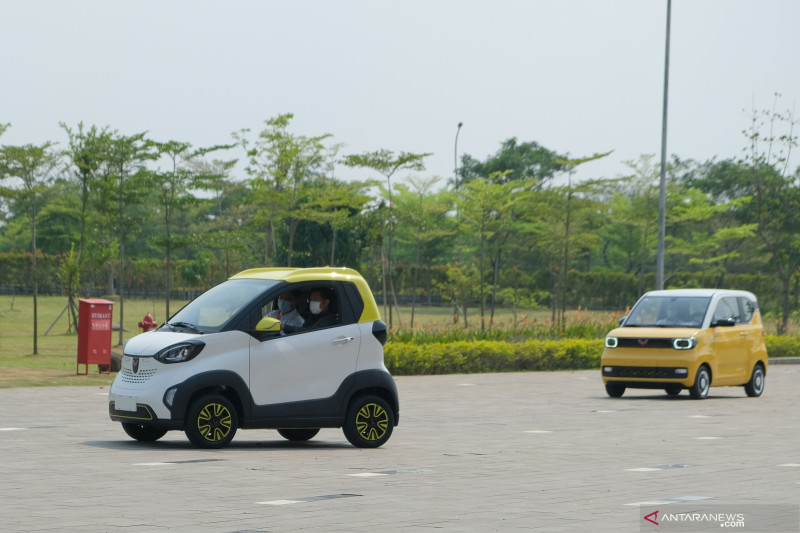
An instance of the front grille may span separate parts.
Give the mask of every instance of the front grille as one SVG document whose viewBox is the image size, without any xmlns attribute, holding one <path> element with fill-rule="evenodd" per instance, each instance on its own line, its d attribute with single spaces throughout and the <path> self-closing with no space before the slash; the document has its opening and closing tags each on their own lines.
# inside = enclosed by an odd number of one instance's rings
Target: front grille
<svg viewBox="0 0 800 533">
<path fill-rule="evenodd" d="M 686 377 L 685 373 L 681 375 L 676 375 L 675 368 L 669 367 L 643 367 L 621 366 L 612 366 L 610 373 L 604 369 L 603 374 L 605 377 L 626 378 L 666 379 L 682 379 Z"/>
<path fill-rule="evenodd" d="M 157 371 L 156 369 L 140 369 L 135 373 L 128 369 L 123 368 L 120 372 L 120 378 L 123 383 L 140 384 L 145 383 L 155 375 Z"/>
<path fill-rule="evenodd" d="M 625 338 L 621 337 L 617 339 L 617 347 L 640 348 L 666 348 L 673 349 L 673 338 Z"/>
</svg>

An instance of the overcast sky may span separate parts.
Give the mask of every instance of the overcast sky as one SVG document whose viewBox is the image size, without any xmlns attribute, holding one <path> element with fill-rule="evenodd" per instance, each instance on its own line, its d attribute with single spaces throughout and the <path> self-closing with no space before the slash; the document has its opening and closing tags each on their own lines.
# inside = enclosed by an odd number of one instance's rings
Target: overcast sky
<svg viewBox="0 0 800 533">
<path fill-rule="evenodd" d="M 551 150 L 574 157 L 615 150 L 606 160 L 584 165 L 580 177 L 612 177 L 626 173 L 623 162 L 647 153 L 660 155 L 666 12 L 666 0 L 584 0 L 206 1 L 73 1 L 0 0 L 0 122 L 13 125 L 0 139 L 2 145 L 56 141 L 65 147 L 67 139 L 57 123 L 109 126 L 125 135 L 147 130 L 155 140 L 181 140 L 200 146 L 232 142 L 231 133 L 247 127 L 258 132 L 266 119 L 282 113 L 295 113 L 290 131 L 308 136 L 329 133 L 346 145 L 342 154 L 388 149 L 397 152 L 433 152 L 424 174 L 452 178 L 457 124 L 463 122 L 457 150 L 483 160 L 507 138 L 537 142 Z M 672 0 L 668 153 L 699 160 L 736 157 L 747 143 L 741 131 L 748 127 L 752 108 L 772 108 L 776 91 L 782 94 L 778 109 L 794 109 L 800 97 L 800 0 Z M 340 168 L 337 177 L 347 178 L 348 170 Z"/>
</svg>

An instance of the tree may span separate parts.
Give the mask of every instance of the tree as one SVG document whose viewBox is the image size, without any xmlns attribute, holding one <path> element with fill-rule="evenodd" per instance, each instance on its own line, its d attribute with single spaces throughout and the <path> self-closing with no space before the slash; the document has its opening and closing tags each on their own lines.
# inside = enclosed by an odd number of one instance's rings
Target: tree
<svg viewBox="0 0 800 533">
<path fill-rule="evenodd" d="M 561 329 L 564 325 L 564 316 L 566 308 L 567 275 L 574 259 L 596 245 L 597 235 L 594 230 L 599 221 L 596 201 L 591 197 L 597 185 L 591 181 L 573 186 L 571 179 L 574 170 L 577 166 L 608 156 L 610 152 L 582 158 L 559 160 L 570 176 L 566 187 L 555 187 L 543 192 L 541 209 L 545 223 L 539 235 L 539 240 L 551 263 L 552 283 L 552 319 L 555 325 Z"/>
<path fill-rule="evenodd" d="M 248 155 L 248 164 L 245 170 L 251 177 L 251 185 L 259 200 L 257 221 L 264 224 L 265 246 L 265 263 L 270 266 L 277 260 L 276 224 L 285 220 L 288 225 L 287 266 L 291 266 L 294 236 L 301 218 L 297 214 L 297 209 L 303 198 L 305 180 L 325 164 L 329 158 L 328 148 L 322 143 L 332 135 L 326 134 L 313 137 L 291 134 L 287 129 L 294 114 L 283 114 L 266 121 L 267 128 L 261 131 L 257 139 L 251 143 L 247 137 L 249 130 L 245 129 L 233 135 Z M 335 154 L 336 146 L 331 151 Z"/>
<path fill-rule="evenodd" d="M 143 174 L 146 186 L 154 194 L 161 213 L 165 232 L 164 237 L 156 240 L 158 244 L 164 247 L 166 259 L 166 290 L 165 317 L 170 317 L 170 304 L 172 253 L 175 248 L 188 245 L 192 242 L 192 237 L 174 235 L 176 216 L 184 213 L 189 206 L 197 203 L 197 198 L 190 193 L 193 188 L 214 188 L 213 182 L 221 177 L 215 174 L 197 173 L 201 169 L 212 170 L 208 167 L 197 164 L 192 168 L 191 163 L 200 159 L 205 155 L 216 150 L 231 148 L 233 146 L 218 146 L 194 150 L 189 143 L 173 141 L 165 142 L 148 141 L 147 145 L 155 149 L 157 158 L 167 158 L 167 168 L 162 171 L 148 171 Z"/>
<path fill-rule="evenodd" d="M 457 188 L 475 179 L 493 179 L 502 183 L 510 181 L 526 181 L 535 183 L 539 187 L 543 186 L 555 176 L 565 170 L 564 160 L 565 158 L 533 141 L 520 143 L 513 137 L 501 143 L 501 148 L 494 154 L 482 162 L 474 159 L 466 153 L 463 157 L 458 172 L 460 179 Z"/>
<path fill-rule="evenodd" d="M 38 320 L 37 237 L 37 222 L 43 201 L 54 179 L 54 173 L 59 163 L 59 156 L 53 149 L 53 144 L 48 142 L 38 146 L 29 144 L 22 146 L 0 145 L 0 182 L 6 184 L 0 190 L 0 195 L 8 198 L 22 206 L 27 217 L 30 231 L 33 291 L 33 354 L 38 354 Z"/>
<path fill-rule="evenodd" d="M 403 152 L 396 155 L 390 150 L 382 149 L 377 151 L 345 156 L 342 163 L 349 167 L 371 169 L 386 177 L 387 186 L 385 190 L 388 195 L 388 218 L 385 226 L 387 233 L 385 238 L 387 246 L 383 249 L 384 279 L 384 313 L 386 314 L 387 305 L 386 298 L 386 283 L 388 279 L 394 306 L 397 307 L 396 297 L 392 275 L 393 268 L 392 261 L 392 236 L 394 228 L 394 220 L 391 213 L 392 209 L 392 188 L 391 179 L 399 170 L 423 171 L 424 167 L 423 159 L 432 154 L 428 153 L 418 154 Z M 390 305 L 388 315 L 390 329 L 392 326 L 392 314 Z"/>
<path fill-rule="evenodd" d="M 414 255 L 414 269 L 412 285 L 412 304 L 410 326 L 413 330 L 414 324 L 417 295 L 419 288 L 419 271 L 421 267 L 421 256 L 424 245 L 432 241 L 439 240 L 453 233 L 448 223 L 447 213 L 451 210 L 452 204 L 449 193 L 437 195 L 432 193 L 434 186 L 440 181 L 439 177 L 422 178 L 411 176 L 407 179 L 411 187 L 401 184 L 397 184 L 397 216 L 401 226 L 413 241 Z"/>
<path fill-rule="evenodd" d="M 476 179 L 467 183 L 461 192 L 459 203 L 459 214 L 465 229 L 462 233 L 477 235 L 478 241 L 478 259 L 479 299 L 481 323 L 481 329 L 485 329 L 485 251 L 487 240 L 493 238 L 500 229 L 500 221 L 504 219 L 514 199 L 511 191 L 518 184 L 513 182 L 505 182 L 503 175 L 510 171 L 492 173 L 489 180 Z"/>
<path fill-rule="evenodd" d="M 119 325 L 124 323 L 124 310 L 125 248 L 127 237 L 132 231 L 140 226 L 139 220 L 133 213 L 133 207 L 143 202 L 145 190 L 144 170 L 146 161 L 154 159 L 155 155 L 145 138 L 145 132 L 128 136 L 119 135 L 115 132 L 109 142 L 95 206 L 100 217 L 99 224 L 108 228 L 114 237 L 108 248 L 117 250 L 119 289 Z M 109 292 L 113 295 L 114 263 L 113 258 L 109 264 Z M 123 329 L 120 325 L 118 340 L 118 344 L 123 344 Z"/>
<path fill-rule="evenodd" d="M 748 190 L 753 200 L 747 203 L 749 219 L 757 225 L 756 233 L 770 255 L 770 263 L 776 270 L 781 283 L 780 298 L 780 312 L 781 320 L 778 326 L 778 334 L 786 334 L 791 311 L 792 293 L 790 284 L 800 269 L 800 189 L 798 185 L 798 170 L 792 175 L 788 175 L 788 164 L 791 151 L 798 146 L 798 136 L 793 132 L 797 122 L 791 112 L 777 112 L 775 108 L 780 95 L 776 94 L 774 108 L 753 112 L 750 126 L 745 132 L 750 142 L 741 161 L 748 167 L 749 183 Z M 761 132 L 764 126 L 770 130 L 766 135 Z"/>
</svg>

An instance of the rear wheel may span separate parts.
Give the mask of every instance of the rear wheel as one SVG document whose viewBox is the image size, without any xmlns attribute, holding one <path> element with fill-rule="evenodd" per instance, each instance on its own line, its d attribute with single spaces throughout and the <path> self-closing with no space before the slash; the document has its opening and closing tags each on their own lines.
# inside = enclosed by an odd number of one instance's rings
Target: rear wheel
<svg viewBox="0 0 800 533">
<path fill-rule="evenodd" d="M 307 441 L 317 435 L 321 428 L 282 428 L 277 430 L 280 435 L 286 439 L 293 442 L 302 442 Z"/>
<path fill-rule="evenodd" d="M 665 387 L 665 389 L 666 393 L 670 396 L 676 396 L 680 394 L 683 388 L 681 385 L 669 385 Z"/>
<path fill-rule="evenodd" d="M 377 448 L 386 442 L 392 434 L 394 419 L 393 411 L 389 403 L 379 396 L 371 395 L 365 395 L 352 400 L 349 406 L 343 430 L 345 436 L 350 443 L 359 448 Z"/>
<path fill-rule="evenodd" d="M 617 398 L 623 396 L 626 389 L 625 385 L 621 385 L 616 383 L 606 383 L 605 387 L 607 394 L 611 397 Z"/>
<path fill-rule="evenodd" d="M 690 389 L 690 396 L 694 399 L 702 399 L 706 398 L 709 391 L 711 379 L 709 369 L 704 365 L 698 369 L 694 383 Z"/>
<path fill-rule="evenodd" d="M 162 437 L 167 433 L 166 429 L 159 428 L 131 423 L 121 423 L 123 429 L 127 435 L 136 440 L 142 442 L 152 442 L 156 441 Z"/>
<path fill-rule="evenodd" d="M 750 381 L 744 386 L 746 393 L 749 397 L 757 397 L 761 395 L 764 389 L 765 381 L 765 371 L 763 366 L 761 363 L 757 363 L 754 367 L 752 372 Z"/>
<path fill-rule="evenodd" d="M 203 448 L 221 448 L 229 444 L 235 435 L 238 425 L 238 415 L 232 402 L 223 396 L 215 394 L 211 394 L 200 397 L 192 403 L 188 411 L 185 427 L 185 432 L 189 440 L 196 446 Z"/>
</svg>

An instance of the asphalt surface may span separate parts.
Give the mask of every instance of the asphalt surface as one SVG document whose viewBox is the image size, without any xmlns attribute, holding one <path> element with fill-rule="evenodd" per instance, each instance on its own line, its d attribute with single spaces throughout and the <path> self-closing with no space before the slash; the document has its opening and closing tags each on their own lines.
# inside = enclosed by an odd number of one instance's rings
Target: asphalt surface
<svg viewBox="0 0 800 533">
<path fill-rule="evenodd" d="M 0 531 L 51 532 L 248 532 L 339 531 L 674 531 L 664 524 L 653 526 L 642 518 L 652 507 L 662 513 L 687 506 L 709 512 L 721 507 L 768 512 L 789 508 L 789 518 L 772 524 L 751 521 L 737 531 L 798 531 L 797 513 L 800 506 L 800 425 L 798 421 L 799 365 L 770 365 L 763 397 L 747 398 L 742 388 L 712 388 L 708 400 L 690 400 L 686 391 L 673 399 L 657 391 L 629 391 L 620 399 L 607 398 L 598 371 L 397 377 L 401 406 L 400 424 L 384 448 L 360 450 L 348 444 L 340 430 L 324 429 L 308 444 L 291 444 L 269 430 L 239 431 L 229 448 L 213 451 L 194 449 L 182 433 L 172 432 L 152 445 L 131 441 L 107 415 L 107 389 L 93 387 L 0 389 Z"/>
</svg>

